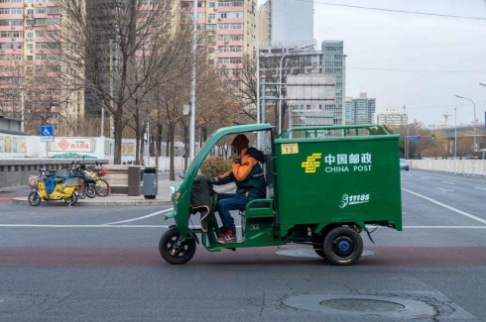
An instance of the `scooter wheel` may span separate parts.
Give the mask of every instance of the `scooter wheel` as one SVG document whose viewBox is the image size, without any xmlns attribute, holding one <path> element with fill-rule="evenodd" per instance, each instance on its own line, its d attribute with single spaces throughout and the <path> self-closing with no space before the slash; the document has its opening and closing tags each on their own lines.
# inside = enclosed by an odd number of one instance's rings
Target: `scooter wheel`
<svg viewBox="0 0 486 322">
<path fill-rule="evenodd" d="M 75 192 L 74 192 L 71 197 L 66 199 L 67 202 L 69 206 L 73 206 L 77 203 L 78 199 L 78 194 Z"/>
<path fill-rule="evenodd" d="M 324 239 L 323 248 L 325 257 L 332 265 L 347 266 L 355 264 L 361 257 L 363 250 L 363 242 L 359 233 L 354 229 L 347 227 L 338 227 L 331 230 Z"/>
<path fill-rule="evenodd" d="M 194 255 L 196 250 L 196 243 L 194 237 L 190 235 L 183 241 L 179 243 L 180 234 L 177 228 L 174 228 L 167 231 L 161 238 L 159 245 L 159 251 L 163 259 L 169 263 L 175 265 L 181 265 L 186 263 L 190 261 Z"/>
<path fill-rule="evenodd" d="M 37 206 L 41 203 L 41 199 L 40 194 L 34 191 L 30 193 L 28 197 L 28 201 L 31 206 Z"/>
<path fill-rule="evenodd" d="M 93 184 L 90 184 L 86 186 L 85 191 L 86 196 L 90 198 L 95 198 L 97 193 L 96 194 L 96 190 Z"/>
</svg>

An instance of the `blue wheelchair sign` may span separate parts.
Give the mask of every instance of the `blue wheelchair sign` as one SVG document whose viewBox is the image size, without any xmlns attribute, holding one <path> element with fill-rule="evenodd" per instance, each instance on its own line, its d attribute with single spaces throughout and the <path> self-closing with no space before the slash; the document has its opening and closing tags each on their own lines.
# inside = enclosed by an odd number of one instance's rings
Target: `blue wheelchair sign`
<svg viewBox="0 0 486 322">
<path fill-rule="evenodd" d="M 44 125 L 40 127 L 40 131 L 41 141 L 46 142 L 52 142 L 54 139 L 54 129 L 53 125 Z"/>
</svg>

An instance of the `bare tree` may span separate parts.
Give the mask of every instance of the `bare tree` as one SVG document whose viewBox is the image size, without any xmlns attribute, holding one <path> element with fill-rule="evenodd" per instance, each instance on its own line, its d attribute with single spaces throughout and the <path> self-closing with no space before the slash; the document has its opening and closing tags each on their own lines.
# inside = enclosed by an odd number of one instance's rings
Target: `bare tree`
<svg viewBox="0 0 486 322">
<path fill-rule="evenodd" d="M 68 28 L 64 28 L 60 36 L 63 46 L 62 58 L 64 63 L 70 67 L 70 82 L 84 87 L 88 96 L 87 102 L 91 102 L 95 109 L 107 111 L 113 118 L 115 146 L 114 160 L 116 164 L 121 163 L 121 145 L 123 130 L 126 125 L 133 117 L 133 113 L 127 113 L 127 109 L 139 105 L 154 87 L 168 81 L 167 76 L 179 77 L 181 73 L 174 73 L 174 69 L 181 66 L 179 57 L 184 56 L 185 41 L 174 24 L 178 1 L 121 0 L 117 1 L 105 0 L 57 0 L 63 12 L 63 18 L 70 22 Z"/>
</svg>

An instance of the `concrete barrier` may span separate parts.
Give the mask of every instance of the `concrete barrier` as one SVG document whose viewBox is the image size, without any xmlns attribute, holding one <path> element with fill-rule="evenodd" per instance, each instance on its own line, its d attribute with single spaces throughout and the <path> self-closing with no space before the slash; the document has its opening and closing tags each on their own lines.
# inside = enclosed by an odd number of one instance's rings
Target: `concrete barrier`
<svg viewBox="0 0 486 322">
<path fill-rule="evenodd" d="M 486 160 L 445 160 L 426 159 L 422 160 L 410 160 L 411 169 L 420 170 L 448 173 L 462 175 L 477 176 L 486 177 Z"/>
<path fill-rule="evenodd" d="M 39 168 L 46 168 L 50 170 L 58 170 L 65 166 L 69 165 L 73 162 L 82 161 L 80 160 L 64 159 L 60 160 L 50 159 L 0 159 L 0 191 L 6 191 L 18 188 L 23 188 L 27 187 L 29 175 L 39 175 Z M 104 164 L 108 163 L 108 160 L 85 160 L 85 164 L 91 164 L 96 162 Z"/>
</svg>

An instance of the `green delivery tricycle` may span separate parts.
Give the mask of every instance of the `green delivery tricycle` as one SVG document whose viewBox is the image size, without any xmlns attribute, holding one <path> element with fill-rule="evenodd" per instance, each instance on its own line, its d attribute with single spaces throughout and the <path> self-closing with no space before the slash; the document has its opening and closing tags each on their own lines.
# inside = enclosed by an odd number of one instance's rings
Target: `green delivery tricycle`
<svg viewBox="0 0 486 322">
<path fill-rule="evenodd" d="M 200 244 L 210 252 L 216 252 L 226 249 L 234 250 L 241 248 L 279 246 L 290 243 L 311 245 L 317 254 L 334 265 L 352 265 L 358 261 L 363 251 L 363 243 L 360 233 L 365 231 L 371 239 L 367 226 L 382 226 L 402 231 L 401 192 L 399 157 L 399 136 L 390 134 L 385 127 L 378 125 L 313 127 L 299 127 L 288 129 L 275 138 L 270 124 L 252 124 L 219 129 L 212 135 L 191 164 L 182 182 L 175 187 L 172 199 L 174 206 L 173 211 L 167 214 L 166 219 L 173 218 L 175 222 L 161 238 L 159 249 L 162 258 L 171 264 L 184 264 L 191 260 L 196 250 L 196 244 Z M 226 136 L 239 134 L 261 133 L 266 162 L 263 166 L 267 183 L 267 195 L 265 199 L 252 200 L 240 214 L 242 239 L 233 244 L 217 244 L 219 229 L 215 214 L 217 194 L 208 213 L 207 227 L 189 227 L 190 216 L 194 211 L 190 205 L 192 186 L 202 163 L 219 140 Z"/>
</svg>

